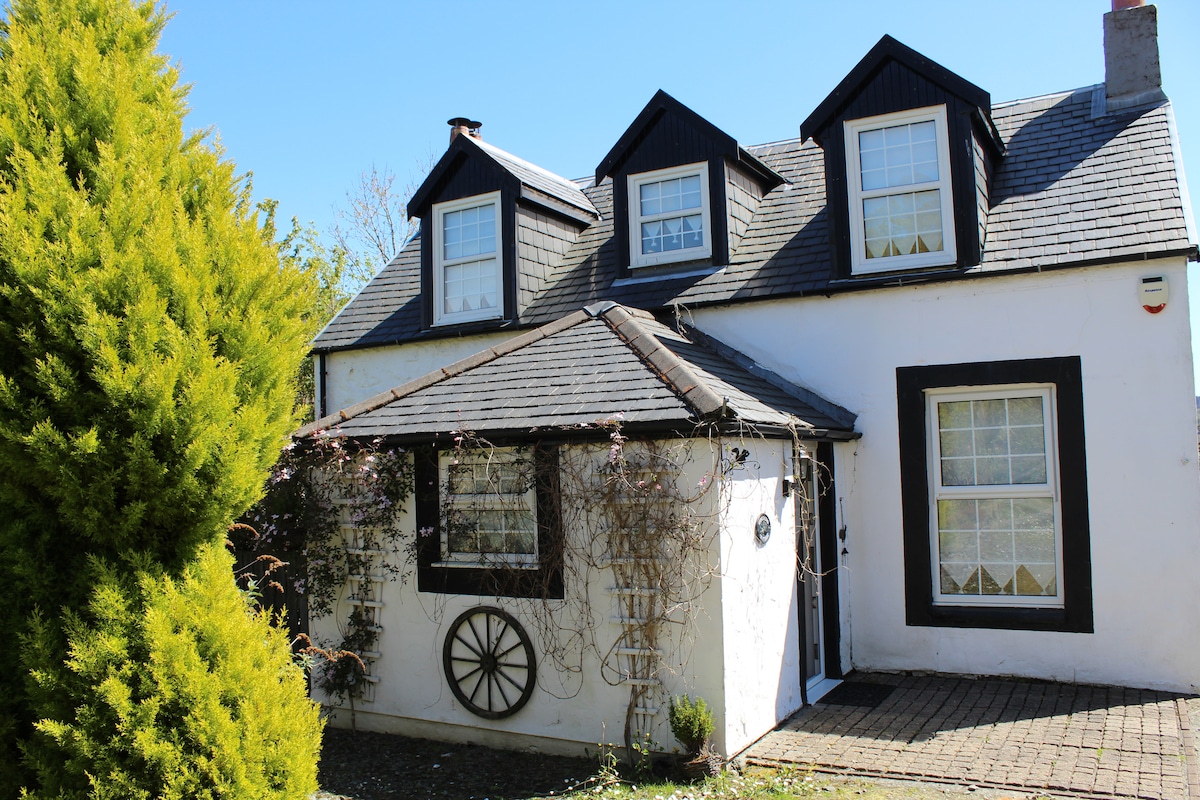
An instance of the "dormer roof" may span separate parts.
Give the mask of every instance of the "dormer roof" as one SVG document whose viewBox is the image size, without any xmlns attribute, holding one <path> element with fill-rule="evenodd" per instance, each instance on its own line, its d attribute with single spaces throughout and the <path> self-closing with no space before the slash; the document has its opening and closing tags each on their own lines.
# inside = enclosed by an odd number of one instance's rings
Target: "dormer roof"
<svg viewBox="0 0 1200 800">
<path fill-rule="evenodd" d="M 809 116 L 801 125 L 801 140 L 812 138 L 820 144 L 822 132 L 841 115 L 842 111 L 891 63 L 896 62 L 969 105 L 978 109 L 983 117 L 990 120 L 991 102 L 989 93 L 888 35 L 884 35 Z M 910 107 L 914 108 L 929 105 L 929 101 L 913 96 Z"/>
<path fill-rule="evenodd" d="M 505 151 L 472 135 L 458 135 L 453 141 L 425 180 L 414 193 L 408 205 L 409 216 L 420 216 L 430 205 L 438 200 L 435 195 L 442 182 L 457 165 L 467 158 L 482 158 L 520 184 L 522 198 L 561 213 L 589 222 L 599 216 L 594 206 L 577 184 Z"/>
<path fill-rule="evenodd" d="M 739 163 L 757 177 L 767 191 L 785 182 L 784 178 L 755 156 L 739 145 L 735 139 L 665 92 L 659 89 L 596 168 L 595 180 L 597 184 L 618 172 L 630 154 L 636 150 L 648 133 L 665 114 L 672 114 L 684 124 L 709 141 L 716 151 L 732 162 Z"/>
</svg>

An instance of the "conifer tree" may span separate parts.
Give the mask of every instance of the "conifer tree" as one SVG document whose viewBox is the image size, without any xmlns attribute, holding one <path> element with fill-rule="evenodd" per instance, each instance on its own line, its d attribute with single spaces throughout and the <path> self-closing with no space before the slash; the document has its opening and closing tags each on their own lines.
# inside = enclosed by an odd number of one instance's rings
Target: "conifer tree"
<svg viewBox="0 0 1200 800">
<path fill-rule="evenodd" d="M 40 720 L 69 722 L 76 711 L 69 680 L 48 680 L 43 670 L 63 668 L 71 641 L 86 641 L 97 588 L 119 574 L 136 608 L 147 575 L 181 576 L 203 547 L 222 542 L 229 522 L 255 500 L 293 418 L 294 378 L 308 332 L 300 316 L 313 302 L 311 281 L 289 262 L 281 263 L 271 233 L 250 202 L 248 183 L 205 135 L 184 135 L 185 95 L 176 71 L 155 49 L 166 17 L 156 3 L 125 0 L 11 0 L 0 33 L 0 621 L 23 657 L 0 672 L 0 797 L 13 796 L 32 774 L 22 764 Z"/>
</svg>

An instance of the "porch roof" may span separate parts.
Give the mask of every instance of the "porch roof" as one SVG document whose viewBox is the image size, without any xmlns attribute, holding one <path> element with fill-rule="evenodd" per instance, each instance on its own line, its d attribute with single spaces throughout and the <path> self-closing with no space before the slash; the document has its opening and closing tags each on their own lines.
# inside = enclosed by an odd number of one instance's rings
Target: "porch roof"
<svg viewBox="0 0 1200 800">
<path fill-rule="evenodd" d="M 673 329 L 646 312 L 608 302 L 593 305 L 319 420 L 296 431 L 295 439 L 333 430 L 348 436 L 382 436 L 425 440 L 460 430 L 497 436 L 585 429 L 617 420 L 628 430 L 670 428 L 682 433 L 704 426 L 795 430 L 804 437 L 854 439 L 854 414 L 759 366 L 744 355 L 686 326 Z"/>
</svg>

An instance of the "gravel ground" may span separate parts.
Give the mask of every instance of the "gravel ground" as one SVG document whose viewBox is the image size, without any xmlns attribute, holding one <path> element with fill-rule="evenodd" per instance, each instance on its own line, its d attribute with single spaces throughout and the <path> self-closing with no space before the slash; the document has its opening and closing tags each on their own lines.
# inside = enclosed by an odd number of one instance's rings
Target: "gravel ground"
<svg viewBox="0 0 1200 800">
<path fill-rule="evenodd" d="M 428 798 L 450 798 L 454 800 L 512 800 L 545 796 L 579 786 L 597 771 L 598 761 L 496 750 L 481 746 L 446 743 L 392 735 L 327 728 L 324 734 L 319 781 L 323 791 L 314 797 L 320 800 L 424 800 Z"/>
<path fill-rule="evenodd" d="M 520 800 L 545 797 L 578 787 L 597 773 L 598 761 L 490 749 L 482 746 L 446 743 L 393 735 L 326 728 L 320 766 L 320 791 L 311 800 L 425 800 L 432 797 L 454 800 Z M 817 796 L 827 796 L 835 800 L 1025 800 L 1047 795 L 918 782 L 815 774 L 812 779 L 818 782 Z"/>
</svg>

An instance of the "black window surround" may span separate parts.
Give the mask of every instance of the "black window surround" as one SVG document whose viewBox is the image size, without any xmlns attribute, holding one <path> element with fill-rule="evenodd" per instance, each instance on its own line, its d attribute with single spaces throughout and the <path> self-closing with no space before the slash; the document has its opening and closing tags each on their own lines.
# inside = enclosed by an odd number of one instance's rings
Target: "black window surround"
<svg viewBox="0 0 1200 800">
<path fill-rule="evenodd" d="M 537 501 L 538 565 L 536 569 L 525 568 L 446 566 L 441 551 L 443 516 L 441 512 L 442 496 L 438 461 L 439 449 L 437 445 L 417 448 L 414 453 L 417 578 L 417 587 L 419 592 L 482 596 L 560 599 L 564 597 L 562 524 L 558 500 L 558 451 L 552 446 L 536 444 L 530 449 L 535 465 L 535 485 Z"/>
<path fill-rule="evenodd" d="M 958 627 L 1093 633 L 1094 627 L 1081 364 L 1079 357 L 1054 358 L 927 366 L 901 367 L 896 369 L 903 527 L 906 621 L 909 626 Z M 1057 410 L 1057 438 L 1062 538 L 1062 608 L 934 605 L 933 598 L 933 575 L 931 544 L 931 503 L 926 390 L 949 388 L 993 388 L 1020 384 L 1053 384 Z"/>
</svg>

